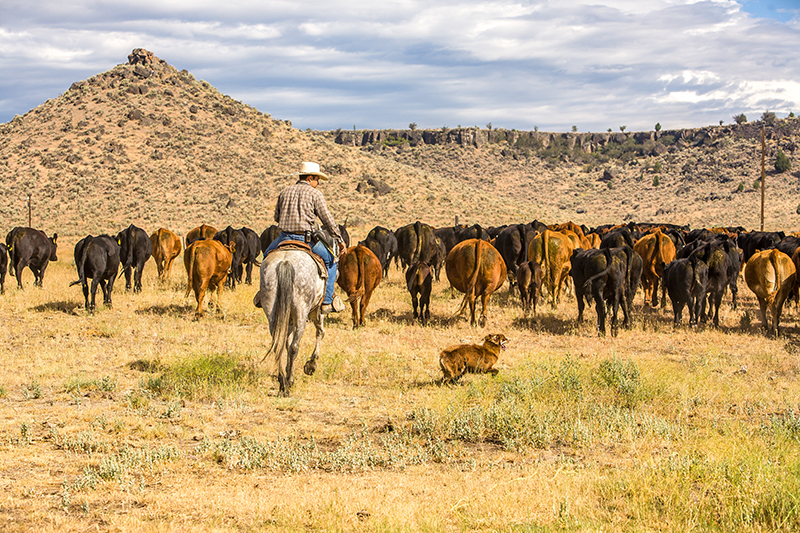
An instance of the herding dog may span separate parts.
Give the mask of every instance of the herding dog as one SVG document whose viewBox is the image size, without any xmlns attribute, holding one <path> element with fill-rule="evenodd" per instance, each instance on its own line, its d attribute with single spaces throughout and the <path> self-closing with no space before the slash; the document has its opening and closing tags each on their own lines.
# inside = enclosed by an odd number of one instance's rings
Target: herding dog
<svg viewBox="0 0 800 533">
<path fill-rule="evenodd" d="M 498 359 L 500 351 L 505 349 L 508 339 L 502 334 L 490 334 L 485 337 L 483 345 L 467 344 L 450 346 L 440 353 L 440 366 L 443 372 L 443 381 L 453 383 L 465 373 L 490 373 L 494 376 L 498 373 L 497 369 L 492 368 Z"/>
</svg>

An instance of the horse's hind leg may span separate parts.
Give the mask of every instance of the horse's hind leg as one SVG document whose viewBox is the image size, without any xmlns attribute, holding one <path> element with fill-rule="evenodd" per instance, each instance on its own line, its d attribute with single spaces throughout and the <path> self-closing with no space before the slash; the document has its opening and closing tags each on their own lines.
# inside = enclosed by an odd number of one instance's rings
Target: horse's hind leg
<svg viewBox="0 0 800 533">
<path fill-rule="evenodd" d="M 324 325 L 324 317 L 317 308 L 312 318 L 316 329 L 316 338 L 314 351 L 313 351 L 311 356 L 304 366 L 304 373 L 307 375 L 314 375 L 316 368 L 316 364 L 319 353 L 322 340 L 325 336 Z"/>
</svg>

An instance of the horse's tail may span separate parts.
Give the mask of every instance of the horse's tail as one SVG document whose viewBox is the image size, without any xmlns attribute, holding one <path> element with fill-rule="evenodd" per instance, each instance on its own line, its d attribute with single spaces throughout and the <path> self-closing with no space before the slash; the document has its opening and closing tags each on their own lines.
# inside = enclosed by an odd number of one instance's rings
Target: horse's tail
<svg viewBox="0 0 800 533">
<path fill-rule="evenodd" d="M 192 289 L 193 273 L 195 261 L 195 255 L 196 249 L 190 245 L 187 249 L 187 253 L 189 253 L 189 257 L 187 267 L 186 265 L 188 279 L 186 292 L 184 298 L 188 298 Z"/>
<path fill-rule="evenodd" d="M 274 324 L 272 331 L 272 343 L 264 359 L 272 355 L 278 367 L 279 375 L 285 368 L 286 347 L 293 304 L 294 284 L 295 273 L 293 265 L 288 261 L 281 261 L 276 268 L 277 282 L 275 300 L 275 307 L 273 312 Z"/>
<path fill-rule="evenodd" d="M 474 302 L 477 280 L 481 265 L 481 245 L 486 242 L 481 239 L 477 239 L 475 245 L 475 267 L 467 283 L 464 297 L 456 315 L 459 315 L 465 311 L 467 306 L 472 299 Z"/>
</svg>

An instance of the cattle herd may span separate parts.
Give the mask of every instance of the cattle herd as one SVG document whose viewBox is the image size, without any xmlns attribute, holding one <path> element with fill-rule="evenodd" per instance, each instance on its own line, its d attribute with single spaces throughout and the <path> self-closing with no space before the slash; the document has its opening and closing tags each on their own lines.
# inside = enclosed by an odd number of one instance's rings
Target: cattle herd
<svg viewBox="0 0 800 533">
<path fill-rule="evenodd" d="M 618 310 L 623 309 L 622 327 L 630 326 L 635 294 L 641 286 L 646 306 L 665 306 L 667 295 L 672 303 L 675 326 L 681 323 L 683 309 L 687 307 L 691 326 L 708 320 L 719 327 L 719 306 L 729 287 L 736 309 L 739 274 L 758 299 L 763 325 L 770 332 L 777 332 L 784 302 L 791 296 L 797 302 L 800 261 L 800 233 L 746 231 L 740 227 L 696 229 L 668 224 L 643 224 L 607 225 L 591 229 L 572 223 L 546 225 L 538 221 L 487 228 L 477 225 L 436 228 L 418 221 L 393 231 L 376 225 L 359 244 L 348 248 L 340 257 L 338 283 L 352 306 L 354 327 L 364 325 L 364 315 L 372 294 L 393 263 L 404 271 L 414 317 L 425 326 L 430 318 L 430 298 L 433 279 L 438 281 L 443 267 L 451 288 L 464 294 L 459 313 L 469 310 L 469 323 L 485 325 L 488 298 L 507 280 L 510 292 L 518 292 L 524 313 L 536 312 L 536 303 L 541 297 L 556 307 L 564 290 L 573 290 L 577 302 L 578 320 L 582 321 L 586 303 L 596 305 L 598 332 L 604 334 L 609 316 L 612 336 L 618 332 Z M 82 285 L 86 309 L 93 312 L 98 284 L 102 290 L 104 305 L 111 306 L 114 281 L 124 273 L 127 290 L 141 291 L 142 269 L 152 255 L 161 281 L 168 280 L 172 262 L 183 251 L 187 277 L 186 296 L 193 290 L 197 301 L 196 316 L 202 316 L 205 292 L 216 293 L 217 308 L 223 285 L 234 289 L 237 283 L 252 283 L 252 268 L 259 265 L 259 257 L 280 232 L 275 225 L 265 229 L 260 236 L 253 229 L 228 227 L 221 231 L 204 224 L 188 232 L 184 239 L 163 227 L 150 235 L 133 224 L 115 235 L 86 236 L 75 245 L 74 257 L 78 278 L 72 285 Z M 34 284 L 41 286 L 49 261 L 56 261 L 57 237 L 29 227 L 16 227 L 7 234 L 5 244 L 0 243 L 0 293 L 9 269 L 22 290 L 22 270 L 27 267 L 34 273 Z M 345 227 L 340 227 L 348 247 L 350 238 Z M 475 318 L 478 298 L 482 312 Z"/>
</svg>

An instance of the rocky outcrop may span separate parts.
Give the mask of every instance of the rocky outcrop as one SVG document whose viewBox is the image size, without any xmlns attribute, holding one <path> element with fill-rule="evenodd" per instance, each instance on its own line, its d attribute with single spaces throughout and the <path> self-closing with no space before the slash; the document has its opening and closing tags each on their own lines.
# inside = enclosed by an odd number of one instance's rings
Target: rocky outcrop
<svg viewBox="0 0 800 533">
<path fill-rule="evenodd" d="M 636 132 L 560 133 L 495 129 L 465 128 L 426 130 L 411 129 L 371 130 L 350 131 L 340 130 L 328 132 L 337 144 L 364 147 L 408 145 L 414 147 L 424 145 L 442 145 L 451 144 L 478 148 L 490 145 L 507 145 L 507 149 L 522 151 L 546 150 L 555 142 L 563 143 L 569 151 L 577 149 L 590 153 L 615 145 L 635 144 L 639 152 L 645 155 L 659 156 L 689 146 L 710 146 L 722 139 L 730 136 L 751 139 L 761 136 L 762 122 L 688 129 Z M 777 140 L 794 135 L 800 128 L 800 122 L 796 119 L 787 119 L 766 127 L 766 138 L 772 140 Z"/>
</svg>

